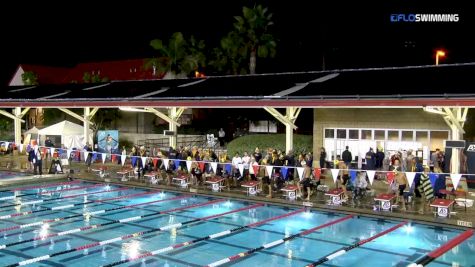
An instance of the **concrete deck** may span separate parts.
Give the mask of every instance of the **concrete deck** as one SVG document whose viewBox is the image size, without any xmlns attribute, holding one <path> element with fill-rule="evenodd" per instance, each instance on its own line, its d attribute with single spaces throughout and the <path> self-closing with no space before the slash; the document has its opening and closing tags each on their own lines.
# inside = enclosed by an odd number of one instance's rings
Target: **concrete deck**
<svg viewBox="0 0 475 267">
<path fill-rule="evenodd" d="M 460 228 L 473 228 L 473 223 L 475 220 L 475 206 L 465 208 L 455 205 L 455 213 L 449 218 L 435 217 L 432 208 L 423 203 L 421 199 L 417 198 L 406 206 L 406 210 L 403 211 L 397 208 L 391 212 L 374 210 L 374 196 L 367 195 L 360 201 L 353 203 L 350 201 L 338 206 L 327 204 L 329 198 L 322 192 L 318 192 L 309 199 L 313 209 L 339 212 L 358 215 L 372 216 L 383 219 L 410 220 L 416 222 L 418 221 L 430 224 L 439 225 L 448 225 Z M 289 206 L 302 207 L 306 201 L 298 199 L 293 201 L 288 200 L 284 198 L 282 193 L 275 194 L 273 198 L 268 198 L 262 193 L 255 196 L 247 196 L 245 187 L 241 187 L 226 189 L 220 192 L 213 192 L 207 185 L 199 186 L 190 186 L 187 190 L 174 185 L 169 186 L 161 182 L 156 185 L 152 185 L 143 180 L 133 179 L 123 183 L 115 172 L 122 168 L 119 164 L 105 163 L 110 174 L 109 177 L 101 178 L 93 172 L 87 172 L 87 168 L 83 162 L 73 162 L 71 167 L 74 171 L 72 177 L 88 181 L 101 182 L 137 187 L 153 188 L 161 190 L 204 195 L 228 198 L 256 202 L 262 202 L 272 204 Z M 15 184 L 20 183 L 34 183 L 45 182 L 51 180 L 66 179 L 66 175 L 44 175 L 40 178 L 22 179 L 21 178 L 15 179 Z M 26 157 L 2 156 L 0 161 L 8 160 L 11 164 L 9 170 L 18 170 L 26 168 Z M 376 194 L 387 191 L 387 185 L 382 181 L 375 180 L 372 187 Z M 331 188 L 336 188 L 331 178 L 328 177 L 321 182 Z M 475 190 L 469 189 L 467 196 L 468 199 L 475 199 Z M 103 165 L 100 163 L 95 163 L 95 168 Z M 5 184 L 0 184 L 0 187 L 5 187 Z"/>
</svg>

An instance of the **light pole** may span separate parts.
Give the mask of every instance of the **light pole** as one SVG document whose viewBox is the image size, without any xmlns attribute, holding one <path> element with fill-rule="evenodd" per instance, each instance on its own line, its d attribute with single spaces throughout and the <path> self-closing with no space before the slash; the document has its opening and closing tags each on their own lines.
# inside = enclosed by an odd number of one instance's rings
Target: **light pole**
<svg viewBox="0 0 475 267">
<path fill-rule="evenodd" d="M 445 51 L 441 50 L 437 50 L 436 53 L 436 64 L 435 64 L 436 66 L 439 65 L 439 57 L 445 57 Z"/>
</svg>

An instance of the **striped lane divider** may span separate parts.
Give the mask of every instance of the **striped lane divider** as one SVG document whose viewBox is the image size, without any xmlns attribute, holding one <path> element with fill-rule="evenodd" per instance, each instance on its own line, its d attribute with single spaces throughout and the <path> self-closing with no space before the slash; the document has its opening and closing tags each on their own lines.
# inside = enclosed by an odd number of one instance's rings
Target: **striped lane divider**
<svg viewBox="0 0 475 267">
<path fill-rule="evenodd" d="M 102 201 L 96 200 L 93 200 L 84 202 L 65 205 L 52 207 L 46 207 L 42 209 L 30 211 L 16 213 L 5 215 L 0 216 L 0 219 L 7 219 L 15 217 L 25 216 L 31 214 L 45 211 L 60 210 L 61 210 L 73 207 L 80 205 L 84 205 L 92 203 L 100 202 Z M 111 189 L 100 191 L 90 193 L 86 193 L 64 197 L 63 199 L 83 196 L 97 194 L 113 192 L 127 190 L 127 188 L 117 188 L 115 189 Z M 33 200 L 35 201 L 30 201 L 19 204 L 18 205 L 36 204 L 41 203 L 47 202 L 47 200 Z"/>
<path fill-rule="evenodd" d="M 18 195 L 14 195 L 10 196 L 0 197 L 0 201 L 7 200 L 15 199 L 21 197 L 33 195 L 43 195 L 61 192 L 72 191 L 84 189 L 88 188 L 92 188 L 101 186 L 101 184 L 95 184 L 93 185 L 83 186 L 81 187 L 57 189 L 56 190 L 46 191 L 40 192 L 30 193 Z M 5 206 L 0 206 L 0 208 L 4 207 Z"/>
<path fill-rule="evenodd" d="M 74 252 L 80 251 L 99 246 L 103 246 L 108 244 L 125 240 L 156 232 L 168 230 L 174 228 L 180 227 L 184 225 L 199 221 L 201 220 L 198 218 L 182 223 L 178 223 L 161 227 L 159 228 L 154 228 L 146 231 L 138 232 L 97 242 L 91 243 L 85 245 L 70 249 L 61 251 L 47 255 L 45 255 L 26 260 L 9 265 L 5 267 L 22 266 L 27 265 L 58 256 Z M 203 203 L 199 203 L 188 206 L 173 209 L 161 212 L 164 214 L 186 209 L 209 205 L 224 201 L 224 198 L 215 200 Z"/>
<path fill-rule="evenodd" d="M 87 212 L 82 214 L 76 214 L 64 217 L 60 217 L 51 219 L 47 219 L 42 221 L 31 223 L 13 226 L 5 228 L 0 229 L 0 232 L 4 232 L 36 226 L 54 222 L 62 221 L 73 218 L 84 216 L 91 216 L 96 214 L 100 214 L 108 212 L 127 208 L 131 208 L 142 205 L 147 205 L 160 202 L 166 201 L 170 201 L 185 198 L 190 196 L 185 195 L 179 196 L 167 199 L 163 199 L 142 203 L 135 204 L 131 205 L 117 207 L 103 210 L 93 211 L 91 215 L 91 212 Z M 99 202 L 111 201 L 141 196 L 148 195 L 153 193 L 157 193 L 156 191 L 154 192 L 148 192 L 129 195 L 124 195 L 124 196 L 106 199 L 86 202 L 87 203 L 79 203 L 84 205 L 89 204 L 95 202 Z"/>
<path fill-rule="evenodd" d="M 60 232 L 37 236 L 37 237 L 29 239 L 10 243 L 2 245 L 0 245 L 0 250 L 17 245 L 39 240 L 45 240 L 49 238 L 59 236 L 63 236 L 91 229 L 95 229 L 106 226 L 133 221 L 152 216 L 162 214 L 167 211 L 162 211 L 160 212 L 155 212 L 147 215 L 137 216 L 110 221 L 106 223 L 87 226 L 81 227 Z M 137 206 L 137 204 L 133 205 L 118 207 L 107 210 L 94 211 L 82 214 L 73 215 L 74 217 L 85 216 L 90 216 L 107 212 L 107 211 L 116 210 Z M 170 201 L 184 198 L 184 196 L 178 196 L 173 198 L 167 199 L 158 200 L 140 204 L 143 205 L 159 202 Z M 36 223 L 27 224 L 20 228 L 24 228 L 32 226 L 41 225 L 45 224 L 42 222 L 34 222 Z M 59 220 L 53 220 L 56 221 L 61 221 Z"/>
<path fill-rule="evenodd" d="M 0 192 L 8 192 L 21 191 L 35 189 L 41 188 L 45 188 L 57 186 L 62 185 L 69 185 L 74 184 L 81 183 L 81 181 L 75 180 L 74 181 L 62 182 L 47 184 L 43 185 L 31 186 L 25 187 L 21 187 L 10 189 L 0 190 Z"/>
<path fill-rule="evenodd" d="M 249 229 L 267 223 L 267 222 L 276 220 L 291 216 L 305 211 L 305 209 L 300 209 L 295 211 L 285 214 L 269 218 L 265 220 L 239 227 L 217 233 L 213 234 L 200 238 L 185 242 L 177 244 L 167 247 L 147 252 L 119 261 L 101 266 L 104 267 L 110 267 L 119 265 L 140 259 L 171 251 L 175 249 L 181 248 L 195 244 L 199 242 L 207 240 L 225 236 L 245 229 Z"/>
<path fill-rule="evenodd" d="M 474 233 L 473 229 L 470 229 L 465 231 L 441 246 L 420 258 L 415 262 L 408 265 L 406 266 L 409 267 L 424 267 L 437 258 L 441 256 L 454 247 L 458 245 L 467 239 L 471 237 Z"/>
<path fill-rule="evenodd" d="M 35 200 L 17 203 L 10 204 L 8 205 L 0 206 L 0 208 L 5 208 L 18 206 L 22 206 L 40 203 L 48 202 L 65 199 L 73 197 L 80 196 L 81 195 L 74 195 L 70 196 L 67 196 L 54 198 Z M 91 185 L 74 188 L 73 190 L 78 190 L 89 189 L 98 187 L 105 186 L 104 184 L 93 184 L 95 185 Z M 93 193 L 95 192 L 91 192 L 91 194 Z"/>
<path fill-rule="evenodd" d="M 347 220 L 353 218 L 353 215 L 349 215 L 347 216 L 324 224 L 293 235 L 291 235 L 285 238 L 281 239 L 268 243 L 256 248 L 225 258 L 214 262 L 207 265 L 206 266 L 210 267 L 214 267 L 222 265 L 242 258 L 252 254 L 256 252 L 276 246 L 281 244 L 287 241 L 289 241 L 297 237 L 303 236 L 311 233 L 315 231 Z"/>
<path fill-rule="evenodd" d="M 355 243 L 354 244 L 335 251 L 329 254 L 310 264 L 306 265 L 306 267 L 313 267 L 324 263 L 340 256 L 351 250 L 369 242 L 373 241 L 373 240 L 389 233 L 407 224 L 409 222 L 405 221 L 404 221 L 392 227 L 373 236 Z"/>
</svg>

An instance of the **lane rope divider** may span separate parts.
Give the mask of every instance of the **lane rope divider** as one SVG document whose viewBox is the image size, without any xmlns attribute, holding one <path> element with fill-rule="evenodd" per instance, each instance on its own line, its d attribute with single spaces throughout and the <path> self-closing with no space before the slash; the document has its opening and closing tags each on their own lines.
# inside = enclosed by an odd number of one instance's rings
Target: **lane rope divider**
<svg viewBox="0 0 475 267">
<path fill-rule="evenodd" d="M 148 230 L 134 233 L 101 241 L 90 243 L 85 245 L 70 249 L 61 251 L 47 255 L 45 255 L 26 260 L 9 265 L 6 267 L 22 266 L 48 259 L 58 256 L 95 247 L 100 246 L 106 245 L 112 243 L 125 240 L 132 238 L 155 232 L 164 231 L 173 228 L 199 221 L 202 220 L 198 218 L 182 223 L 178 223 Z M 207 202 L 200 203 L 178 208 L 176 208 L 161 212 L 163 214 L 169 213 L 181 210 L 204 206 L 213 204 L 225 201 L 225 199 L 218 199 Z"/>
<path fill-rule="evenodd" d="M 421 267 L 425 266 L 434 260 L 461 243 L 472 236 L 474 234 L 473 229 L 470 229 L 465 231 L 449 241 L 438 248 L 425 255 L 420 258 L 415 262 L 408 265 L 406 266 L 409 267 Z"/>
<path fill-rule="evenodd" d="M 104 267 L 110 267 L 119 265 L 130 262 L 135 260 L 144 258 L 171 251 L 177 249 L 192 245 L 205 240 L 213 239 L 225 236 L 242 230 L 249 229 L 259 226 L 268 222 L 280 219 L 294 215 L 305 211 L 305 208 L 303 208 L 292 212 L 277 216 L 266 219 L 258 222 L 235 228 L 216 233 L 203 237 L 170 246 L 152 251 L 147 252 L 119 261 L 101 266 Z"/>
<path fill-rule="evenodd" d="M 21 191 L 34 189 L 43 188 L 47 188 L 62 185 L 74 184 L 81 183 L 81 181 L 77 180 L 74 181 L 62 182 L 48 184 L 42 185 L 33 186 L 21 187 L 10 189 L 0 190 L 0 192 L 8 192 Z"/>
<path fill-rule="evenodd" d="M 349 215 L 342 218 L 337 219 L 316 227 L 298 233 L 269 243 L 263 244 L 262 246 L 248 250 L 249 251 L 242 252 L 237 254 L 214 262 L 205 266 L 214 267 L 219 266 L 242 258 L 250 255 L 256 252 L 273 247 L 281 244 L 285 242 L 301 236 L 307 235 L 317 230 L 339 223 L 345 221 L 354 217 L 354 215 Z"/>
<path fill-rule="evenodd" d="M 351 250 L 360 246 L 366 243 L 373 241 L 373 240 L 389 233 L 407 224 L 409 222 L 405 221 L 404 221 L 392 227 L 373 236 L 355 243 L 352 245 L 345 247 L 344 247 L 326 255 L 326 256 L 322 257 L 318 260 L 310 264 L 306 265 L 306 267 L 313 267 L 321 264 L 331 260 L 340 256 Z"/>
<path fill-rule="evenodd" d="M 52 198 L 48 199 L 35 200 L 27 201 L 22 201 L 19 203 L 15 203 L 7 205 L 1 206 L 0 207 L 1 208 L 13 207 L 18 206 L 22 206 L 40 203 L 48 202 L 65 199 L 71 198 L 79 196 L 83 196 L 84 194 L 81 194 L 77 195 L 73 195 L 61 197 Z M 73 190 L 78 190 L 95 188 L 97 187 L 106 186 L 103 184 L 95 184 L 97 185 L 92 185 L 81 187 L 76 188 Z M 95 192 L 89 192 L 85 194 L 91 194 L 97 193 Z"/>
<path fill-rule="evenodd" d="M 0 197 L 0 201 L 6 200 L 10 200 L 15 199 L 21 197 L 35 195 L 44 195 L 61 192 L 71 191 L 80 190 L 82 189 L 100 187 L 101 185 L 102 184 L 97 184 L 95 185 L 91 185 L 79 187 L 67 188 L 53 190 L 40 192 L 30 193 L 18 195 L 14 195 L 10 196 Z M 6 207 L 4 206 L 0 206 L 0 208 Z"/>
<path fill-rule="evenodd" d="M 78 217 L 91 215 L 90 211 L 89 213 L 76 214 L 64 217 L 60 217 L 52 219 L 47 219 L 42 221 L 20 225 L 17 225 L 5 228 L 0 229 L 0 232 L 4 232 L 9 231 L 31 227 L 48 223 L 56 222 Z M 184 195 L 168 199 L 163 199 L 142 203 L 135 204 L 131 205 L 117 207 L 103 210 L 95 211 L 92 212 L 96 214 L 104 213 L 110 211 L 122 209 L 127 208 L 132 208 L 136 206 L 150 204 L 165 201 L 178 199 L 187 197 L 191 197 L 188 195 Z M 98 203 L 123 199 L 141 196 L 159 193 L 156 191 L 152 192 L 146 192 L 134 194 L 111 198 L 99 200 L 94 200 L 83 203 L 77 203 L 77 205 L 84 205 L 92 203 Z M 120 191 L 126 190 L 129 188 L 120 188 L 111 190 L 107 192 Z M 28 215 L 22 213 L 17 213 L 21 216 Z M 51 210 L 47 208 L 40 211 Z M 32 212 L 28 214 L 34 213 Z"/>
<path fill-rule="evenodd" d="M 155 213 L 139 216 L 137 216 L 115 220 L 105 223 L 92 225 L 88 226 L 79 227 L 77 228 L 41 236 L 41 235 L 34 238 L 23 240 L 2 245 L 0 245 L 0 250 L 17 245 L 39 240 L 45 240 L 49 238 L 58 236 L 62 236 L 83 231 L 91 229 L 96 229 L 101 227 L 108 226 L 113 224 L 122 223 L 133 221 L 147 217 L 160 214 L 163 212 L 155 212 Z M 68 218 L 75 217 L 85 216 L 86 217 L 98 214 L 104 213 L 108 210 L 100 210 L 76 215 L 68 216 Z M 154 202 L 159 202 L 170 201 L 185 198 L 182 196 L 178 196 L 173 198 L 159 200 L 143 203 L 140 205 L 146 205 L 150 204 Z M 39 225 L 43 225 L 46 223 L 40 222 L 35 223 L 27 224 L 19 228 L 25 228 Z M 117 210 L 131 207 L 132 206 L 137 206 L 137 204 L 131 205 L 109 209 L 108 211 L 113 210 Z M 56 219 L 52 221 L 60 221 L 60 219 Z M 46 221 L 51 221 L 50 219 Z"/>
<path fill-rule="evenodd" d="M 22 212 L 0 216 L 0 219 L 7 219 L 15 217 L 25 216 L 31 214 L 45 211 L 60 210 L 61 210 L 81 205 L 84 205 L 92 203 L 102 202 L 105 200 L 93 200 L 84 202 L 65 205 L 52 207 L 44 207 L 46 208 L 30 211 Z M 105 193 L 119 191 L 123 191 L 129 189 L 127 188 L 117 188 L 115 189 L 111 189 L 100 191 L 69 196 L 63 198 L 63 199 L 83 196 L 90 195 Z M 48 201 L 48 199 L 46 200 L 37 200 L 33 201 L 25 202 L 25 206 L 27 204 L 34 204 L 43 203 Z M 23 203 L 19 204 L 17 205 L 22 205 Z"/>
</svg>

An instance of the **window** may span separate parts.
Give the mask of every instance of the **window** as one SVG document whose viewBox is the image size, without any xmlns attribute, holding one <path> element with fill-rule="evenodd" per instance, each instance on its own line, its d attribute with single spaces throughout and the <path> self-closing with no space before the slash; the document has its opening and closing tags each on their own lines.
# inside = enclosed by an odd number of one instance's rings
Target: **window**
<svg viewBox="0 0 475 267">
<path fill-rule="evenodd" d="M 413 133 L 415 132 L 411 131 L 402 131 L 402 141 L 413 141 Z"/>
<path fill-rule="evenodd" d="M 399 131 L 389 130 L 388 133 L 388 140 L 393 141 L 399 141 Z"/>
<path fill-rule="evenodd" d="M 424 146 L 428 146 L 429 145 L 428 136 L 428 132 L 426 131 L 416 131 L 416 142 L 421 143 L 423 147 Z"/>
<path fill-rule="evenodd" d="M 335 137 L 334 133 L 334 129 L 325 129 L 325 138 L 333 138 Z"/>
<path fill-rule="evenodd" d="M 374 133 L 375 136 L 374 137 L 375 140 L 385 140 L 385 130 L 375 130 Z"/>
<path fill-rule="evenodd" d="M 350 129 L 349 132 L 349 139 L 353 139 L 355 140 L 359 139 L 359 131 L 356 129 Z"/>
<path fill-rule="evenodd" d="M 347 133 L 346 129 L 337 129 L 337 138 L 340 139 L 346 139 L 347 137 Z"/>
<path fill-rule="evenodd" d="M 361 139 L 370 140 L 372 139 L 372 130 L 361 130 Z"/>
<path fill-rule="evenodd" d="M 444 144 L 443 145 L 443 141 L 448 139 L 448 131 L 431 131 L 430 134 L 430 140 L 431 146 L 430 150 L 434 150 L 437 148 L 442 149 Z"/>
</svg>

